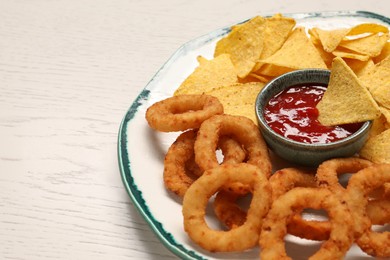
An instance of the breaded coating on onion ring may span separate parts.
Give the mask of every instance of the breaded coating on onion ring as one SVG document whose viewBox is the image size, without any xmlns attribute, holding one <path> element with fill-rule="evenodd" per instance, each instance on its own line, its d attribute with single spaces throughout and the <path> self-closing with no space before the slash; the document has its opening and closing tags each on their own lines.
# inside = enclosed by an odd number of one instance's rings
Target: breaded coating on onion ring
<svg viewBox="0 0 390 260">
<path fill-rule="evenodd" d="M 165 187 L 179 196 L 183 197 L 188 188 L 199 176 L 203 174 L 203 171 L 199 168 L 194 159 L 194 145 L 197 134 L 197 130 L 189 130 L 177 136 L 178 137 L 168 150 L 164 160 L 164 169 L 163 176 Z M 242 162 L 245 158 L 246 154 L 240 145 L 235 140 L 228 137 L 224 137 L 219 140 L 218 146 L 221 150 L 224 157 L 222 163 L 237 163 Z"/>
<path fill-rule="evenodd" d="M 247 153 L 247 163 L 257 166 L 265 173 L 267 177 L 270 176 L 272 167 L 267 146 L 257 126 L 249 118 L 223 114 L 225 115 L 216 115 L 204 121 L 199 129 L 194 148 L 195 152 L 195 160 L 201 169 L 206 170 L 211 169 L 218 166 L 218 161 L 215 155 L 215 152 L 217 148 L 218 140 L 223 136 L 229 136 L 238 141 L 243 147 Z M 228 184 L 226 188 L 231 190 L 237 193 L 246 194 L 247 190 L 245 186 L 238 183 Z"/>
<path fill-rule="evenodd" d="M 184 229 L 193 241 L 203 248 L 212 252 L 222 252 L 241 251 L 257 246 L 262 222 L 264 217 L 267 213 L 271 202 L 271 189 L 268 181 L 261 169 L 253 165 L 244 163 L 238 164 L 224 164 L 208 170 L 192 184 L 185 194 L 183 201 L 183 205 Z M 244 224 L 234 229 L 228 231 L 216 230 L 210 228 L 207 224 L 205 219 L 206 209 L 209 199 L 225 185 L 230 182 L 240 182 L 250 186 L 253 196 L 248 211 L 247 218 Z"/>
<path fill-rule="evenodd" d="M 347 203 L 351 211 L 355 226 L 356 243 L 363 251 L 372 256 L 379 257 L 390 257 L 390 231 L 380 232 L 376 232 L 371 229 L 372 222 L 365 212 L 368 204 L 368 197 L 371 191 L 385 183 L 390 182 L 390 164 L 378 164 L 370 167 L 364 168 L 350 178 L 347 188 L 346 197 Z"/>
<path fill-rule="evenodd" d="M 168 132 L 183 131 L 195 128 L 199 128 L 202 122 L 214 115 L 223 113 L 223 106 L 217 98 L 209 95 L 186 95 L 174 96 L 155 103 L 147 109 L 145 117 L 150 127 L 161 132 Z"/>
<path fill-rule="evenodd" d="M 353 222 L 350 221 L 351 217 L 348 207 L 339 200 L 331 191 L 321 188 L 310 188 L 298 187 L 292 189 L 278 198 L 274 201 L 271 208 L 264 221 L 260 237 L 260 258 L 269 260 L 290 259 L 287 255 L 284 243 L 284 238 L 287 233 L 286 224 L 288 220 L 297 210 L 299 211 L 305 208 L 321 209 L 325 209 L 328 213 L 332 228 L 328 240 L 323 242 L 319 250 L 308 259 L 343 259 L 353 242 Z"/>
</svg>

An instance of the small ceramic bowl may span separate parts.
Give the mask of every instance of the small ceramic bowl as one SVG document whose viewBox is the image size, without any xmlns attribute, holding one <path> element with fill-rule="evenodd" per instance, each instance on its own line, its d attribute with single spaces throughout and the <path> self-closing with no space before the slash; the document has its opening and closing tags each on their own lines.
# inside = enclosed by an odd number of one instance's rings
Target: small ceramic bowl
<svg viewBox="0 0 390 260">
<path fill-rule="evenodd" d="M 360 129 L 351 135 L 341 140 L 324 144 L 311 144 L 295 141 L 284 137 L 273 131 L 271 127 L 266 122 L 263 115 L 263 109 L 270 99 L 278 93 L 287 88 L 294 85 L 311 83 L 328 84 L 329 81 L 330 71 L 321 69 L 307 69 L 305 70 L 298 70 L 284 74 L 270 81 L 260 92 L 257 97 L 255 105 L 258 122 L 260 130 L 266 142 L 271 150 L 276 154 L 287 161 L 306 166 L 317 166 L 322 162 L 331 158 L 352 156 L 359 151 L 367 139 L 369 130 L 372 124 L 372 121 L 365 122 Z"/>
</svg>

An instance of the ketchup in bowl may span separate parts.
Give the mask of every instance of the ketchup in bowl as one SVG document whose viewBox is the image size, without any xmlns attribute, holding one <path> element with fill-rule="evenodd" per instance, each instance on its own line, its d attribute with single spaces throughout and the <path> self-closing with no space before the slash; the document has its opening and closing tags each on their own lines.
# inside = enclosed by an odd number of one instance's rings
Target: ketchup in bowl
<svg viewBox="0 0 390 260">
<path fill-rule="evenodd" d="M 263 112 L 266 123 L 277 133 L 285 137 L 298 142 L 316 144 L 321 143 L 323 144 L 338 141 L 351 135 L 362 127 L 363 123 L 350 124 L 337 126 L 323 126 L 318 120 L 318 112 L 316 105 L 321 99 L 326 89 L 326 85 L 314 84 L 302 84 L 289 87 L 280 92 L 269 100 L 265 106 Z"/>
</svg>

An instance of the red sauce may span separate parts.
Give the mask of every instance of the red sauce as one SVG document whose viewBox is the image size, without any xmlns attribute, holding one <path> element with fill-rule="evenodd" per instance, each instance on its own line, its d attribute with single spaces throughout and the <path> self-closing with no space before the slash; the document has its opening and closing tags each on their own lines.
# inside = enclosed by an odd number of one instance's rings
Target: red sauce
<svg viewBox="0 0 390 260">
<path fill-rule="evenodd" d="M 336 141 L 348 137 L 359 129 L 362 125 L 362 123 L 343 125 L 332 127 L 321 125 L 317 119 L 319 113 L 316 106 L 321 99 L 326 89 L 326 86 L 320 85 L 295 85 L 279 93 L 268 102 L 264 109 L 264 117 L 269 126 L 277 133 L 285 137 L 299 142 L 308 143 L 327 143 Z"/>
</svg>

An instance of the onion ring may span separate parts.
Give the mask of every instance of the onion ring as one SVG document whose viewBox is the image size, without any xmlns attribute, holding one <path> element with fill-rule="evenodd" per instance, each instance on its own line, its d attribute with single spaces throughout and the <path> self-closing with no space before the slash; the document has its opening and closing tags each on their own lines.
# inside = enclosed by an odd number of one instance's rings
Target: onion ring
<svg viewBox="0 0 390 260">
<path fill-rule="evenodd" d="M 343 186 L 339 182 L 338 176 L 342 174 L 349 173 L 355 173 L 362 169 L 366 168 L 374 164 L 368 160 L 357 158 L 351 157 L 349 158 L 341 158 L 331 159 L 326 161 L 319 165 L 316 175 L 317 182 L 319 187 L 324 187 L 342 196 L 345 190 Z"/>
<path fill-rule="evenodd" d="M 285 168 L 275 172 L 269 179 L 272 190 L 272 196 L 273 200 L 277 199 L 278 197 L 294 187 L 316 187 L 315 176 L 310 172 L 302 169 L 290 168 Z M 216 196 L 213 204 L 215 213 L 217 217 L 224 225 L 230 229 L 235 228 L 243 224 L 246 219 L 246 211 L 241 208 L 236 202 L 243 194 L 237 194 L 233 192 L 225 191 L 220 191 Z M 298 217 L 292 218 L 288 225 L 288 232 L 293 235 L 308 239 L 321 240 L 325 240 L 322 229 L 317 227 L 320 221 L 315 221 L 312 225 L 307 228 L 304 226 L 305 221 Z M 299 222 L 298 226 L 295 222 Z"/>
<path fill-rule="evenodd" d="M 341 158 L 331 159 L 324 162 L 318 167 L 316 177 L 318 186 L 326 188 L 330 190 L 341 197 L 342 200 L 346 190 L 339 182 L 338 176 L 347 173 L 351 173 L 353 174 L 361 170 L 374 165 L 373 163 L 367 160 L 353 157 L 349 158 Z M 387 222 L 388 218 L 390 218 L 388 215 L 390 211 L 390 203 L 386 203 L 386 196 L 388 196 L 388 191 L 387 191 L 389 183 L 386 183 L 378 187 L 380 191 L 378 196 L 378 200 L 375 199 L 368 202 L 367 210 L 367 214 L 373 224 L 377 224 L 381 225 Z"/>
<path fill-rule="evenodd" d="M 184 219 L 184 229 L 193 241 L 203 248 L 212 252 L 221 252 L 242 251 L 253 247 L 258 243 L 259 235 L 263 218 L 267 213 L 271 202 L 271 189 L 268 181 L 263 172 L 256 166 L 244 163 L 238 164 L 224 164 L 208 170 L 190 186 L 184 197 L 182 210 Z M 227 231 L 216 230 L 210 229 L 205 220 L 205 214 L 206 206 L 211 196 L 229 182 L 241 182 L 250 185 L 253 193 L 252 199 L 248 210 L 247 219 L 243 225 L 234 229 Z"/>
<path fill-rule="evenodd" d="M 201 169 L 207 170 L 218 166 L 218 161 L 215 155 L 215 151 L 217 147 L 218 140 L 223 136 L 229 136 L 238 141 L 247 152 L 247 163 L 257 166 L 269 177 L 271 173 L 271 166 L 272 168 L 267 146 L 257 126 L 248 118 L 241 116 L 225 115 L 216 115 L 203 122 L 198 132 L 194 147 L 195 153 L 195 160 Z M 246 194 L 248 191 L 248 187 L 239 183 L 231 183 L 224 188 L 239 194 Z"/>
<path fill-rule="evenodd" d="M 379 233 L 371 230 L 371 225 L 372 223 L 366 213 L 366 209 L 368 204 L 368 196 L 371 191 L 387 182 L 390 182 L 390 164 L 378 164 L 361 170 L 350 178 L 346 193 L 346 199 L 355 223 L 355 227 L 356 243 L 363 251 L 372 256 L 379 257 L 390 257 L 390 232 L 385 232 Z"/>
<path fill-rule="evenodd" d="M 246 152 L 240 144 L 234 139 L 228 136 L 223 136 L 219 139 L 218 143 L 218 147 L 221 149 L 223 156 L 223 163 L 232 163 L 230 164 L 244 162 L 246 158 Z"/>
<path fill-rule="evenodd" d="M 223 106 L 216 97 L 203 94 L 201 95 L 186 95 L 174 96 L 155 103 L 148 108 L 145 115 L 147 121 L 150 127 L 161 132 L 168 132 L 183 131 L 195 128 L 195 129 L 199 128 L 202 122 L 214 115 L 223 113 Z"/>
<path fill-rule="evenodd" d="M 243 194 L 238 194 L 231 191 L 222 190 L 217 193 L 213 203 L 214 212 L 219 221 L 225 226 L 229 229 L 237 228 L 245 223 L 247 214 L 247 211 L 242 209 L 236 202 L 238 198 L 245 195 Z"/>
<path fill-rule="evenodd" d="M 272 167 L 267 147 L 263 138 L 257 126 L 248 118 L 241 116 L 225 115 L 216 115 L 203 122 L 199 129 L 194 148 L 195 152 L 195 160 L 201 169 L 206 170 L 211 169 L 218 166 L 218 161 L 215 155 L 215 151 L 217 147 L 218 140 L 223 136 L 229 136 L 238 141 L 247 153 L 247 158 L 246 162 L 253 165 L 258 166 L 267 177 L 270 176 Z M 249 191 L 246 186 L 239 183 L 231 183 L 224 188 L 241 194 L 245 194 Z"/>
<path fill-rule="evenodd" d="M 269 178 L 273 193 L 273 200 L 275 200 L 282 195 L 292 189 L 298 187 L 307 187 L 316 188 L 317 186 L 315 176 L 311 171 L 302 169 L 290 168 L 286 168 L 277 171 Z M 313 220 L 306 220 L 301 215 L 301 211 L 297 211 L 297 213 L 291 216 L 287 224 L 287 229 L 289 234 L 303 238 L 313 240 L 326 240 L 329 238 L 330 230 L 330 223 L 325 221 Z"/>
<path fill-rule="evenodd" d="M 177 136 L 178 137 L 168 150 L 164 160 L 163 180 L 166 188 L 182 198 L 189 187 L 203 172 L 194 161 L 194 145 L 196 138 L 197 130 L 189 130 Z M 242 148 L 235 140 L 228 137 L 224 137 L 219 140 L 219 146 L 224 156 L 222 163 L 237 163 L 244 160 L 246 155 Z"/>
<path fill-rule="evenodd" d="M 332 192 L 326 189 L 297 187 L 282 195 L 273 202 L 272 206 L 264 220 L 259 242 L 261 249 L 260 254 L 260 258 L 269 260 L 276 259 L 291 259 L 286 252 L 284 242 L 284 238 L 287 233 L 286 223 L 291 216 L 296 213 L 296 209 L 301 210 L 308 207 L 318 209 L 325 209 L 328 213 L 330 220 L 332 223 L 332 228 L 328 240 L 322 243 L 321 248 L 309 259 L 342 259 L 353 243 L 353 228 L 349 217 L 350 213 L 346 205 L 341 202 Z"/>
<path fill-rule="evenodd" d="M 269 179 L 272 190 L 272 195 L 274 201 L 283 194 L 295 187 L 317 187 L 314 175 L 311 171 L 302 169 L 292 168 L 286 168 L 276 171 Z"/>
<path fill-rule="evenodd" d="M 205 121 L 204 121 L 199 130 L 194 149 L 195 149 L 195 159 L 201 169 L 206 170 L 219 166 L 215 153 L 217 147 L 218 139 L 222 136 L 231 136 L 241 144 L 248 153 L 248 158 L 247 163 L 257 166 L 269 177 L 271 173 L 271 163 L 266 144 L 257 126 L 248 118 L 241 116 L 225 115 L 216 115 Z"/>
<path fill-rule="evenodd" d="M 169 148 L 165 157 L 164 162 L 163 180 L 166 188 L 174 193 L 182 198 L 190 185 L 199 177 L 193 172 L 201 171 L 196 168 L 196 164 L 191 163 L 191 159 L 194 159 L 194 153 L 193 149 L 196 136 L 197 132 L 194 130 L 189 130 L 189 131 L 182 133 Z M 187 163 L 191 165 L 191 171 L 186 167 Z"/>
</svg>

